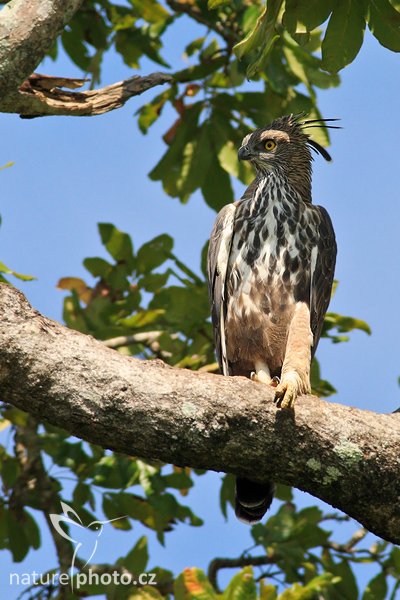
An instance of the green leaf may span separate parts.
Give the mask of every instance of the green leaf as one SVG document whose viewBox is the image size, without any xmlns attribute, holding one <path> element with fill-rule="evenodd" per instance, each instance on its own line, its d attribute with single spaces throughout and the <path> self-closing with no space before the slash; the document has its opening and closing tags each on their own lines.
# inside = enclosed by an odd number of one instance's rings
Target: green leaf
<svg viewBox="0 0 400 600">
<path fill-rule="evenodd" d="M 189 57 L 190 56 L 191 56 L 200 50 L 204 44 L 206 37 L 204 36 L 198 38 L 194 40 L 186 46 L 185 51 L 185 55 Z"/>
<path fill-rule="evenodd" d="M 137 253 L 137 272 L 140 273 L 147 274 L 164 263 L 168 259 L 168 255 L 171 251 L 173 247 L 173 242 L 172 237 L 166 234 L 162 234 L 149 241 L 141 246 Z"/>
<path fill-rule="evenodd" d="M 126 556 L 122 558 L 118 559 L 117 564 L 126 567 L 131 573 L 139 575 L 140 573 L 144 573 L 148 563 L 149 557 L 147 543 L 147 538 L 143 535 L 137 542 L 130 552 Z"/>
<path fill-rule="evenodd" d="M 170 14 L 157 0 L 129 0 L 131 4 L 134 7 L 136 14 L 145 20 L 150 23 L 157 23 L 160 21 L 164 21 L 169 18 Z"/>
<path fill-rule="evenodd" d="M 169 487 L 180 490 L 187 490 L 193 486 L 193 482 L 189 476 L 189 475 L 182 471 L 183 472 L 177 472 L 164 476 L 163 480 L 166 486 Z"/>
<path fill-rule="evenodd" d="M 0 260 L 0 273 L 5 273 L 11 275 L 12 275 L 17 278 L 24 281 L 31 281 L 36 279 L 36 277 L 28 275 L 25 275 L 14 271 L 9 268 L 3 263 Z"/>
<path fill-rule="evenodd" d="M 247 78 L 254 78 L 265 65 L 266 60 L 274 44 L 280 38 L 275 29 L 275 26 L 283 0 L 267 0 L 266 5 L 259 17 L 253 30 L 242 41 L 235 45 L 233 49 L 236 55 L 240 60 L 245 55 L 253 51 L 257 50 L 257 56 L 249 65 L 247 72 Z"/>
<path fill-rule="evenodd" d="M 201 190 L 205 200 L 208 205 L 215 210 L 218 211 L 225 205 L 233 201 L 233 192 L 229 176 L 226 171 L 222 168 L 217 160 L 212 160 L 207 177 L 204 181 L 201 187 Z"/>
<path fill-rule="evenodd" d="M 74 22 L 72 22 L 69 29 L 64 30 L 61 37 L 62 44 L 66 52 L 75 64 L 84 72 L 88 72 L 90 64 L 90 57 L 86 46 L 81 38 L 79 29 Z"/>
<path fill-rule="evenodd" d="M 129 596 L 128 600 L 164 600 L 165 598 L 154 586 L 146 585 L 147 586 L 132 588 L 129 592 Z"/>
<path fill-rule="evenodd" d="M 358 600 L 358 588 L 356 580 L 353 572 L 347 560 L 343 559 L 340 563 L 335 564 L 334 568 L 329 570 L 335 575 L 340 577 L 340 582 L 337 583 L 336 589 L 340 594 L 341 599 L 346 600 Z"/>
<path fill-rule="evenodd" d="M 386 579 L 386 575 L 382 572 L 370 580 L 366 587 L 361 600 L 385 600 L 388 591 Z"/>
<path fill-rule="evenodd" d="M 333 0 L 285 0 L 285 11 L 282 20 L 283 24 L 292 35 L 298 33 L 310 32 L 323 23 L 329 16 L 335 3 Z"/>
<path fill-rule="evenodd" d="M 108 494 L 109 507 L 113 503 L 118 504 L 119 510 L 121 515 L 126 514 L 131 518 L 139 521 L 144 525 L 156 531 L 163 530 L 166 526 L 166 522 L 168 522 L 168 518 L 163 519 L 161 525 L 158 519 L 158 514 L 146 499 L 126 493 L 119 494 Z"/>
<path fill-rule="evenodd" d="M 144 310 L 140 311 L 136 314 L 124 319 L 119 320 L 119 323 L 130 329 L 136 329 L 144 327 L 153 323 L 157 321 L 161 315 L 162 315 L 166 312 L 162 309 L 156 309 L 152 310 Z"/>
<path fill-rule="evenodd" d="M 8 543 L 8 538 L 7 515 L 7 511 L 4 506 L 0 504 L 0 549 L 3 549 L 7 547 Z"/>
<path fill-rule="evenodd" d="M 341 577 L 336 577 L 330 573 L 324 573 L 317 576 L 312 579 L 307 583 L 306 588 L 309 591 L 313 592 L 312 598 L 315 598 L 314 594 L 317 593 L 319 597 L 324 597 L 320 595 L 331 587 L 336 585 L 341 581 Z M 311 599 L 309 595 L 307 597 Z"/>
<path fill-rule="evenodd" d="M 89 327 L 82 308 L 79 303 L 79 299 L 75 293 L 72 293 L 72 295 L 65 298 L 63 305 L 63 318 L 65 322 L 70 328 L 74 329 L 83 333 L 89 333 Z"/>
<path fill-rule="evenodd" d="M 256 600 L 257 596 L 257 590 L 255 581 L 253 575 L 253 571 L 251 566 L 247 566 L 232 578 L 223 595 L 224 600 Z"/>
<path fill-rule="evenodd" d="M 330 533 L 322 529 L 318 525 L 322 517 L 321 511 L 316 507 L 308 507 L 299 512 L 296 517 L 296 524 L 294 528 L 292 537 L 299 546 L 305 550 L 325 545 L 330 535 Z"/>
<path fill-rule="evenodd" d="M 89 485 L 86 484 L 79 480 L 75 488 L 73 494 L 73 500 L 74 506 L 82 506 L 88 502 L 92 510 L 96 509 L 95 508 L 95 501 L 94 496 Z"/>
<path fill-rule="evenodd" d="M 336 313 L 328 312 L 325 317 L 324 325 L 323 330 L 323 334 L 327 337 L 332 337 L 333 341 L 340 341 L 342 340 L 337 340 L 332 336 L 329 333 L 330 330 L 336 328 L 339 333 L 349 332 L 358 329 L 365 332 L 369 335 L 371 334 L 371 330 L 368 324 L 363 320 L 347 316 L 340 315 Z"/>
<path fill-rule="evenodd" d="M 131 525 L 127 517 L 127 516 L 131 516 L 124 510 L 125 506 L 124 507 L 121 501 L 124 494 L 107 494 L 109 493 L 103 495 L 102 505 L 102 509 L 106 517 L 112 522 L 111 524 L 114 528 L 124 530 L 131 530 Z"/>
<path fill-rule="evenodd" d="M 83 264 L 88 271 L 95 277 L 99 277 L 104 279 L 110 272 L 113 266 L 105 260 L 101 258 L 97 257 L 89 258 L 84 259 Z"/>
<path fill-rule="evenodd" d="M 274 1 L 266 4 L 258 18 L 254 27 L 245 38 L 235 45 L 233 49 L 236 56 L 240 59 L 245 55 L 252 51 L 257 49 L 262 46 L 265 40 L 266 32 L 270 33 L 266 26 L 270 23 L 272 10 L 270 10 L 270 6 L 274 7 Z M 281 1 L 276 4 L 281 4 Z M 273 24 L 276 22 L 273 19 Z"/>
<path fill-rule="evenodd" d="M 204 281 L 199 277 L 188 267 L 183 262 L 179 260 L 177 256 L 171 252 L 169 253 L 169 257 L 183 273 L 189 277 L 191 281 L 189 282 L 200 286 L 204 286 Z M 177 276 L 177 273 L 173 273 Z M 182 278 L 179 279 L 182 281 Z"/>
<path fill-rule="evenodd" d="M 396 546 L 394 546 L 391 552 L 391 561 L 392 561 L 396 571 L 396 573 L 400 574 L 400 548 Z"/>
<path fill-rule="evenodd" d="M 9 162 L 1 166 L 0 167 L 0 171 L 4 169 L 8 168 L 14 165 L 15 163 L 13 162 Z"/>
<path fill-rule="evenodd" d="M 331 384 L 326 380 L 322 379 L 320 373 L 320 368 L 318 360 L 314 357 L 311 364 L 310 380 L 311 380 L 312 393 L 320 397 L 328 397 L 333 394 L 337 391 L 332 384 Z"/>
<path fill-rule="evenodd" d="M 221 148 L 218 152 L 218 159 L 220 163 L 224 170 L 235 177 L 239 177 L 239 162 L 237 154 L 237 150 L 234 144 L 230 139 Z"/>
<path fill-rule="evenodd" d="M 182 169 L 188 165 L 183 165 L 183 158 L 186 146 L 189 146 L 188 150 L 193 151 L 193 141 L 197 137 L 198 129 L 197 125 L 203 106 L 203 102 L 197 102 L 185 111 L 181 119 L 176 124 L 176 130 L 169 147 L 167 151 L 158 163 L 149 174 L 150 179 L 162 181 L 164 191 L 173 197 L 179 197 L 183 202 L 187 199 L 182 194 L 178 182 L 182 182 Z"/>
<path fill-rule="evenodd" d="M 115 455 L 105 456 L 98 461 L 95 467 L 93 479 L 93 484 L 108 488 L 120 489 L 124 488 L 130 484 L 137 474 L 137 466 L 135 461 L 126 457 Z"/>
<path fill-rule="evenodd" d="M 300 59 L 299 55 L 297 55 L 290 47 L 285 47 L 284 52 L 288 65 L 294 75 L 303 83 L 307 86 L 309 86 L 309 81 L 308 76 L 305 69 L 305 66 Z"/>
<path fill-rule="evenodd" d="M 158 473 L 158 469 L 154 466 L 147 463 L 141 460 L 137 460 L 136 463 L 138 471 L 138 479 L 146 495 L 147 496 L 151 496 L 155 492 L 163 490 L 163 487 L 160 486 L 160 478 Z"/>
<path fill-rule="evenodd" d="M 141 108 L 135 113 L 139 115 L 138 120 L 138 124 L 140 129 L 142 133 L 146 134 L 150 126 L 158 119 L 161 114 L 166 102 L 174 97 L 174 91 L 172 86 L 170 89 L 157 96 L 150 102 L 141 107 Z"/>
<path fill-rule="evenodd" d="M 207 278 L 207 259 L 208 255 L 209 241 L 207 240 L 204 245 L 201 252 L 201 271 L 204 277 Z"/>
<path fill-rule="evenodd" d="M 224 4 L 226 4 L 230 3 L 230 0 L 208 0 L 208 9 L 212 10 L 215 9 Z"/>
<path fill-rule="evenodd" d="M 282 501 L 287 502 L 291 502 L 293 499 L 292 487 L 281 484 L 277 484 L 276 487 L 275 494 L 274 494 L 276 498 Z"/>
<path fill-rule="evenodd" d="M 113 258 L 117 261 L 121 261 L 125 263 L 130 270 L 134 267 L 135 261 L 133 254 L 133 249 L 131 239 L 129 235 L 118 230 L 114 225 L 107 223 L 99 223 L 98 227 L 102 243 Z"/>
<path fill-rule="evenodd" d="M 16 514 L 13 511 L 9 510 L 6 514 L 8 537 L 8 546 L 12 554 L 14 562 L 21 562 L 27 554 L 30 546 L 25 528 L 25 524 L 24 519 L 18 518 Z"/>
<path fill-rule="evenodd" d="M 11 489 L 14 485 L 18 476 L 19 476 L 20 470 L 18 463 L 15 457 L 9 455 L 4 453 L 1 457 L 1 465 L 0 467 L 2 480 L 6 489 Z"/>
<path fill-rule="evenodd" d="M 222 479 L 222 483 L 220 491 L 220 508 L 226 520 L 227 518 L 227 510 L 228 504 L 234 507 L 235 491 L 235 477 L 230 474 L 225 474 Z"/>
<path fill-rule="evenodd" d="M 369 13 L 368 24 L 369 28 L 380 44 L 389 49 L 400 53 L 400 12 L 393 7 L 389 0 L 369 0 Z"/>
<path fill-rule="evenodd" d="M 139 66 L 139 61 L 142 55 L 145 55 L 153 61 L 165 67 L 169 68 L 170 66 L 159 53 L 161 44 L 158 38 L 152 36 L 150 31 L 145 28 L 132 28 L 117 31 L 115 37 L 115 45 L 116 49 L 122 56 L 124 61 L 129 67 L 137 69 Z"/>
<path fill-rule="evenodd" d="M 164 273 L 150 273 L 145 275 L 139 279 L 138 283 L 139 287 L 144 289 L 149 292 L 156 293 L 160 291 L 166 284 L 170 275 L 170 270 L 166 270 L 168 271 Z"/>
<path fill-rule="evenodd" d="M 164 309 L 168 323 L 190 336 L 201 327 L 209 316 L 209 307 L 206 289 L 193 286 L 187 287 L 172 286 L 162 290 L 151 302 L 149 308 L 153 309 L 156 308 Z"/>
<path fill-rule="evenodd" d="M 185 164 L 185 152 L 183 161 L 181 175 L 177 183 L 179 187 L 182 196 L 189 195 L 202 185 L 203 181 L 208 178 L 210 165 L 213 159 L 213 151 L 212 147 L 209 123 L 205 123 L 200 129 L 192 146 L 187 162 Z"/>
<path fill-rule="evenodd" d="M 188 523 L 193 526 L 197 527 L 202 525 L 203 521 L 193 513 L 191 509 L 187 506 L 182 505 L 176 500 L 175 496 L 169 493 L 164 493 L 160 496 L 155 494 L 151 495 L 149 499 L 152 506 L 156 512 L 158 517 L 158 521 L 163 524 L 172 520 L 178 519 L 180 521 Z"/>
<path fill-rule="evenodd" d="M 225 56 L 216 56 L 211 59 L 203 60 L 200 64 L 189 67 L 178 72 L 174 73 L 174 80 L 181 83 L 194 81 L 198 80 L 202 80 L 206 77 L 212 73 L 216 71 L 221 67 L 225 65 L 227 61 Z"/>
<path fill-rule="evenodd" d="M 251 533 L 256 542 L 263 545 L 267 548 L 272 543 L 281 543 L 289 540 L 293 533 L 296 523 L 296 518 L 294 506 L 290 504 L 284 504 L 279 509 L 277 513 L 268 519 L 265 525 L 258 524 L 252 528 Z"/>
<path fill-rule="evenodd" d="M 262 580 L 260 582 L 260 600 L 277 600 L 278 597 L 277 590 L 276 586 L 266 583 Z"/>
<path fill-rule="evenodd" d="M 24 510 L 23 515 L 24 532 L 25 532 L 27 539 L 29 543 L 32 548 L 36 549 L 40 548 L 41 542 L 41 537 L 39 528 L 36 522 L 30 513 Z"/>
<path fill-rule="evenodd" d="M 364 1 L 356 0 L 341 0 L 334 6 L 322 44 L 322 62 L 323 68 L 331 72 L 336 73 L 354 60 L 360 49 L 363 41 L 365 26 L 367 6 Z"/>
<path fill-rule="evenodd" d="M 285 589 L 283 593 L 279 595 L 278 600 L 314 600 L 314 595 L 307 592 L 306 588 L 298 583 L 294 583 L 294 585 L 289 588 Z"/>
</svg>

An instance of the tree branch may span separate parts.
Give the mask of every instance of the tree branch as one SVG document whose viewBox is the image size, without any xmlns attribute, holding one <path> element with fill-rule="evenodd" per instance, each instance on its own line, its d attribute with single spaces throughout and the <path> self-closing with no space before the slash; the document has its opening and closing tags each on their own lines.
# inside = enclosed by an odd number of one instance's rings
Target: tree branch
<svg viewBox="0 0 400 600">
<path fill-rule="evenodd" d="M 64 27 L 82 4 L 82 0 L 12 0 L 0 11 L 0 98 L 5 98 L 8 94 L 16 92 L 22 83 L 35 69 L 52 46 Z"/>
<path fill-rule="evenodd" d="M 326 402 L 309 395 L 298 399 L 295 412 L 277 410 L 273 401 L 273 389 L 239 377 L 228 378 L 169 367 L 160 361 L 143 361 L 122 355 L 90 337 L 68 329 L 42 316 L 32 308 L 20 292 L 8 284 L 0 284 L 0 394 L 2 399 L 85 440 L 116 451 L 184 466 L 228 472 L 261 481 L 270 479 L 305 490 L 347 513 L 372 532 L 394 543 L 400 543 L 399 465 L 400 447 L 400 414 L 383 415 Z"/>
<path fill-rule="evenodd" d="M 95 90 L 80 92 L 71 92 L 61 88 L 75 89 L 82 86 L 86 80 L 47 76 L 35 73 L 26 80 L 17 92 L 12 93 L 0 100 L 0 112 L 7 113 L 16 113 L 26 118 L 54 115 L 75 116 L 95 116 L 121 107 L 130 98 L 158 85 L 173 81 L 173 77 L 165 73 L 156 72 L 145 76 L 134 76 L 126 80 Z"/>
<path fill-rule="evenodd" d="M 64 27 L 82 4 L 82 0 L 12 0 L 0 11 L 0 112 L 9 113 L 16 113 L 26 118 L 49 115 L 82 116 L 92 116 L 104 113 L 120 107 L 130 98 L 141 93 L 150 88 L 173 80 L 172 76 L 162 73 L 153 73 L 144 77 L 136 76 L 100 89 L 81 92 L 67 91 L 61 88 L 74 89 L 83 85 L 86 80 L 47 76 L 32 73 L 49 50 Z"/>
<path fill-rule="evenodd" d="M 262 566 L 276 563 L 282 557 L 272 554 L 273 555 L 255 556 L 242 556 L 235 558 L 222 558 L 218 557 L 213 559 L 210 563 L 208 569 L 208 577 L 211 583 L 218 592 L 221 593 L 217 579 L 219 570 L 229 568 L 242 568 L 246 566 Z"/>
<path fill-rule="evenodd" d="M 18 517 L 25 505 L 30 504 L 31 494 L 34 490 L 36 496 L 35 507 L 42 512 L 53 540 L 59 563 L 60 572 L 67 573 L 71 565 L 73 554 L 73 548 L 71 542 L 59 535 L 51 522 L 50 513 L 58 513 L 60 506 L 60 498 L 55 482 L 47 473 L 43 463 L 39 441 L 37 434 L 38 424 L 37 420 L 30 415 L 25 424 L 15 426 L 15 453 L 21 468 L 21 472 L 14 483 L 12 492 L 9 499 L 9 507 Z M 58 599 L 62 600 L 68 596 L 66 587 L 60 587 Z"/>
</svg>

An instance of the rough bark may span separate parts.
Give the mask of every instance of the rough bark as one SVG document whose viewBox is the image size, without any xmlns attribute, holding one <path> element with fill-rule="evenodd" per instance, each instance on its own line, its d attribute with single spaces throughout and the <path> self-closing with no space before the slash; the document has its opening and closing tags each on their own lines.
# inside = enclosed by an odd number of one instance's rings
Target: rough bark
<svg viewBox="0 0 400 600">
<path fill-rule="evenodd" d="M 49 51 L 65 25 L 82 4 L 82 0 L 12 0 L 0 11 L 0 98 L 4 98 L 11 93 L 15 93 L 24 80 L 34 71 L 45 55 Z"/>
<path fill-rule="evenodd" d="M 169 367 L 160 361 L 144 361 L 126 357 L 90 337 L 80 334 L 42 316 L 32 308 L 21 293 L 9 285 L 0 284 L 0 395 L 2 399 L 85 440 L 119 452 L 186 466 L 229 472 L 257 480 L 275 480 L 307 491 L 353 517 L 374 533 L 392 542 L 400 543 L 399 467 L 400 463 L 400 414 L 384 415 L 326 402 L 310 395 L 298 398 L 295 412 L 277 410 L 273 402 L 273 391 L 266 386 L 238 377 L 228 378 Z"/>
<path fill-rule="evenodd" d="M 133 96 L 138 95 L 151 88 L 172 81 L 173 76 L 163 73 L 156 72 L 145 76 L 134 76 L 126 80 L 95 90 L 80 92 L 72 92 L 61 88 L 76 89 L 85 83 L 86 79 L 73 79 L 34 74 L 27 79 L 17 92 L 8 95 L 0 101 L 0 112 L 9 113 L 16 113 L 26 118 L 55 115 L 74 116 L 93 116 L 105 113 L 121 107 Z"/>
</svg>

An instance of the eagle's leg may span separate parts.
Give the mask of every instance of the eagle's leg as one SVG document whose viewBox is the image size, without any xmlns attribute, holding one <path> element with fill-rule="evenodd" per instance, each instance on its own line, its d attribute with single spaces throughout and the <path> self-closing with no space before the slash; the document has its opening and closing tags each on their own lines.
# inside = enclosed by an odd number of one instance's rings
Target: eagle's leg
<svg viewBox="0 0 400 600">
<path fill-rule="evenodd" d="M 281 375 L 281 383 L 276 387 L 275 398 L 278 407 L 292 409 L 297 395 L 311 392 L 310 379 L 311 349 L 312 343 L 312 334 L 310 326 L 310 312 L 307 304 L 300 302 L 296 304 L 293 317 L 290 324 L 284 360 Z"/>
<path fill-rule="evenodd" d="M 270 371 L 268 365 L 262 361 L 255 361 L 255 370 L 251 373 L 250 377 L 253 381 L 257 381 L 261 383 L 270 383 L 271 379 Z"/>
<path fill-rule="evenodd" d="M 276 377 L 271 378 L 270 370 L 267 364 L 263 361 L 256 360 L 255 363 L 255 371 L 251 372 L 250 378 L 254 381 L 256 381 L 276 387 L 278 382 Z"/>
</svg>

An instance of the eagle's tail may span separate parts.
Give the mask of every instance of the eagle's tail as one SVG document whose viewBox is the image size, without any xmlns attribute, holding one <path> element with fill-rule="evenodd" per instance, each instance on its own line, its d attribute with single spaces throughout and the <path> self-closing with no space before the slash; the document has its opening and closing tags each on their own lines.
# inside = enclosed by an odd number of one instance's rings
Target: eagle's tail
<svg viewBox="0 0 400 600">
<path fill-rule="evenodd" d="M 235 513 L 238 519 L 246 523 L 251 524 L 260 521 L 272 503 L 275 487 L 273 483 L 269 482 L 263 484 L 255 482 L 242 478 L 236 478 L 235 503 Z"/>
</svg>

